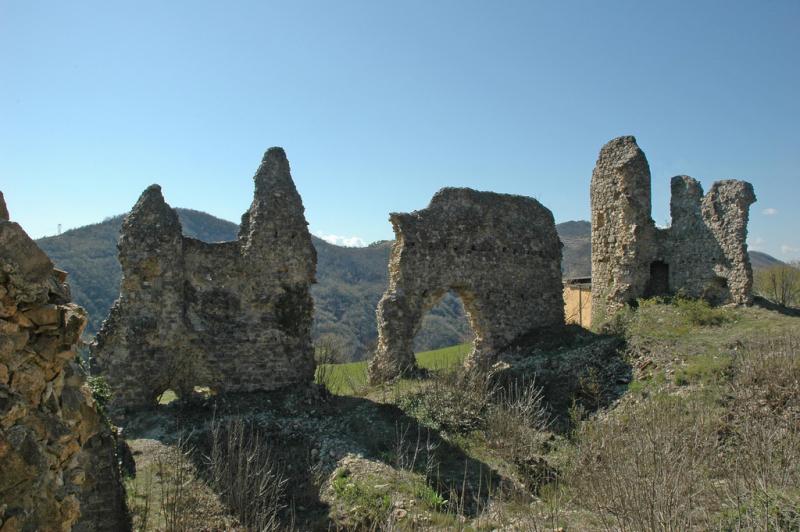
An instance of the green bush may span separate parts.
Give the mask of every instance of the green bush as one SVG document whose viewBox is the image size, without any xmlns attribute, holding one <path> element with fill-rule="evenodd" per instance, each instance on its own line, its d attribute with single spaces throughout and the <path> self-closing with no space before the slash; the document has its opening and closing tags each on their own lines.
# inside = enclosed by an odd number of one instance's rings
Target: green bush
<svg viewBox="0 0 800 532">
<path fill-rule="evenodd" d="M 723 309 L 712 307 L 707 301 L 700 299 L 696 299 L 676 298 L 674 303 L 683 317 L 690 325 L 703 326 L 717 326 L 729 320 L 729 317 Z"/>
<path fill-rule="evenodd" d="M 336 474 L 332 482 L 332 487 L 339 501 L 347 506 L 347 518 L 352 529 L 365 529 L 370 530 L 375 529 L 387 519 L 392 505 L 390 495 L 375 488 L 369 483 L 361 482 L 352 478 L 348 469 L 342 467 Z"/>
<path fill-rule="evenodd" d="M 97 405 L 98 409 L 101 413 L 105 413 L 107 407 L 113 395 L 111 388 L 103 376 L 89 376 L 87 379 L 93 397 Z"/>
</svg>

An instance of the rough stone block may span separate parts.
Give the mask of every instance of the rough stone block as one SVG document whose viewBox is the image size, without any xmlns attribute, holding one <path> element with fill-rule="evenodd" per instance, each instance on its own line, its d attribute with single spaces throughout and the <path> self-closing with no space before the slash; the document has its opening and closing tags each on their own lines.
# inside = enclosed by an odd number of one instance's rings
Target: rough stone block
<svg viewBox="0 0 800 532">
<path fill-rule="evenodd" d="M 85 452 L 79 444 L 103 428 L 90 396 L 76 393 L 71 411 L 60 408 L 67 374 L 72 384 L 84 389 L 87 376 L 75 370 L 74 362 L 55 355 L 61 352 L 74 354 L 85 314 L 78 306 L 62 304 L 69 289 L 63 286 L 64 276 L 53 270 L 50 260 L 17 224 L 3 220 L 7 215 L 0 192 L 0 278 L 0 316 L 8 318 L 0 321 L 0 492 L 0 530 L 71 530 L 79 517 L 81 488 L 77 457 Z M 108 495 L 122 490 L 121 484 L 107 484 L 102 498 L 106 507 Z M 126 530 L 123 520 L 122 525 L 105 528 L 109 530 Z M 61 317 L 64 313 L 71 317 L 63 323 Z M 108 467 L 116 467 L 116 461 L 112 458 Z"/>
<path fill-rule="evenodd" d="M 53 264 L 47 256 L 24 231 L 18 224 L 8 221 L 0 221 L 0 262 L 14 266 L 17 273 L 23 276 L 27 283 L 45 283 L 53 272 Z"/>
</svg>

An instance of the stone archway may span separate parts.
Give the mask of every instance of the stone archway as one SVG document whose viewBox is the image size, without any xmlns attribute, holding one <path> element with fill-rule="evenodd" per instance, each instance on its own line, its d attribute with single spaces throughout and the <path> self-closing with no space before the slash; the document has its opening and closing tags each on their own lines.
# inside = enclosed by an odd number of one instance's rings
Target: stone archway
<svg viewBox="0 0 800 532">
<path fill-rule="evenodd" d="M 390 217 L 396 237 L 389 264 L 390 284 L 377 309 L 379 335 L 376 353 L 369 366 L 370 382 L 381 382 L 415 370 L 413 339 L 425 314 L 450 289 L 461 298 L 475 338 L 467 363 L 471 365 L 487 365 L 499 351 L 536 336 L 537 331 L 562 327 L 564 323 L 561 276 L 561 247 L 551 212 L 532 198 L 461 189 L 447 188 L 437 192 L 427 209 L 410 213 L 393 213 Z"/>
</svg>

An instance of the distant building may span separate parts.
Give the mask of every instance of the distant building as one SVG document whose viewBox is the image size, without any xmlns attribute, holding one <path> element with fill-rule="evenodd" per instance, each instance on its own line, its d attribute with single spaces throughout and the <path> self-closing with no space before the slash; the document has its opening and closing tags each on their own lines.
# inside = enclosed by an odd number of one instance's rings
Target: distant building
<svg viewBox="0 0 800 532">
<path fill-rule="evenodd" d="M 576 278 L 563 279 L 564 286 L 563 295 L 564 301 L 565 319 L 567 324 L 576 324 L 588 329 L 591 325 L 592 311 L 591 277 L 578 277 Z"/>
</svg>

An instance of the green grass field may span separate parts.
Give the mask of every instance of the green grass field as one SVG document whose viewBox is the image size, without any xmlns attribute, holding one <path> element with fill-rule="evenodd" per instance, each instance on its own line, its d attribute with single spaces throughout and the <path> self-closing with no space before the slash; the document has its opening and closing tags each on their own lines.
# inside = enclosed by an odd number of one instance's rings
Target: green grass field
<svg viewBox="0 0 800 532">
<path fill-rule="evenodd" d="M 317 380 L 322 383 L 333 393 L 340 395 L 351 395 L 356 390 L 364 387 L 367 382 L 367 361 L 340 364 L 324 364 L 317 368 Z M 462 362 L 471 349 L 471 343 L 466 343 L 431 351 L 416 353 L 417 364 L 422 368 L 434 371 L 458 365 Z"/>
</svg>

